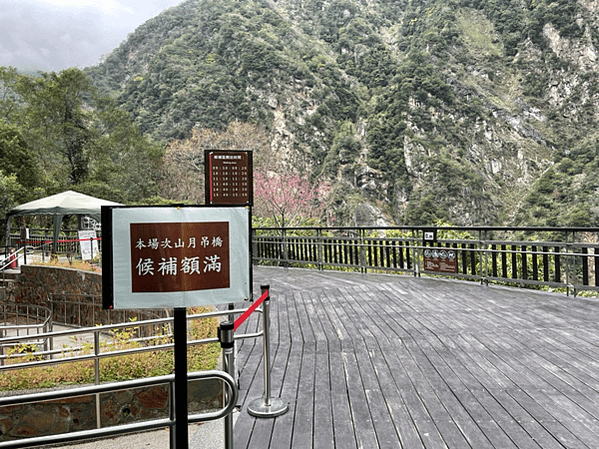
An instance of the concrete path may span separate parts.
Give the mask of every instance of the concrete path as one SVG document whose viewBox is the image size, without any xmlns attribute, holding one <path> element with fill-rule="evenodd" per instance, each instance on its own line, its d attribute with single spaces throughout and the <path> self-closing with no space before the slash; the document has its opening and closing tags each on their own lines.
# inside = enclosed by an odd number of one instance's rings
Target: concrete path
<svg viewBox="0 0 599 449">
<path fill-rule="evenodd" d="M 63 449 L 169 449 L 169 429 L 161 430 L 141 433 L 99 440 L 83 443 L 52 446 Z M 189 449 L 224 449 L 224 425 L 223 420 L 217 420 L 204 423 L 189 425 Z M 234 412 L 234 421 L 240 413 Z"/>
</svg>

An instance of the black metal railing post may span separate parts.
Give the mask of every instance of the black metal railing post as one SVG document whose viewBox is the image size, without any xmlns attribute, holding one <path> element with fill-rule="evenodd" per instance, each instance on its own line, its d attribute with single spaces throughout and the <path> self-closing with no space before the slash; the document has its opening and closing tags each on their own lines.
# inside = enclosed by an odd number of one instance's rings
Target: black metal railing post
<svg viewBox="0 0 599 449">
<path fill-rule="evenodd" d="M 485 264 L 484 265 L 484 270 L 481 270 L 482 277 L 481 278 L 481 284 L 484 283 L 488 285 L 489 270 L 488 269 L 489 263 L 488 259 L 489 253 L 489 246 L 487 240 L 486 230 L 479 231 L 479 237 L 481 256 L 481 265 Z"/>
<path fill-rule="evenodd" d="M 419 278 L 421 270 L 420 259 L 418 248 L 420 236 L 418 233 L 418 231 L 412 230 L 412 240 L 408 248 L 413 245 L 412 253 L 413 261 L 412 265 L 414 270 L 414 276 Z M 410 258 L 408 253 L 407 257 L 408 261 L 408 269 L 410 269 Z"/>
<path fill-rule="evenodd" d="M 324 242 L 323 238 L 322 231 L 321 229 L 317 229 L 317 239 L 316 243 L 317 247 L 317 265 L 319 270 L 323 270 L 324 266 Z"/>
<path fill-rule="evenodd" d="M 282 248 L 284 264 L 284 268 L 289 266 L 289 251 L 288 242 L 287 231 L 284 227 L 281 233 L 283 247 Z"/>
</svg>

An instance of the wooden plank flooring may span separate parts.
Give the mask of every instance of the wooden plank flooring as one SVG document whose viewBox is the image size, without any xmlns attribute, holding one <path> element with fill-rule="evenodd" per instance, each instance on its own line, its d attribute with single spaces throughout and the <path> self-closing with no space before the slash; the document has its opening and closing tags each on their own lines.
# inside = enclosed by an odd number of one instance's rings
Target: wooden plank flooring
<svg viewBox="0 0 599 449">
<path fill-rule="evenodd" d="M 254 277 L 256 294 L 261 283 L 271 285 L 271 337 L 272 395 L 289 402 L 290 412 L 276 418 L 254 418 L 245 411 L 248 401 L 263 396 L 262 341 L 258 339 L 237 341 L 241 412 L 235 427 L 235 448 L 277 449 L 428 448 L 532 448 L 599 448 L 599 301 L 533 291 L 481 285 L 475 283 L 404 276 L 325 272 L 308 270 L 256 267 Z M 262 325 L 256 313 L 237 332 L 254 332 Z"/>
</svg>

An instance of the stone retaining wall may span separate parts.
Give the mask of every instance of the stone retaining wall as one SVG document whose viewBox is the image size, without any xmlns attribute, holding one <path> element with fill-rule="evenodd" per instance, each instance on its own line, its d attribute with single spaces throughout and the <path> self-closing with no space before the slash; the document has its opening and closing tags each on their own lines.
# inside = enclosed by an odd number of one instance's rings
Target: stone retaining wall
<svg viewBox="0 0 599 449">
<path fill-rule="evenodd" d="M 46 306 L 49 293 L 76 295 L 102 295 L 102 273 L 68 268 L 40 265 L 21 265 L 14 294 L 16 302 Z"/>
<path fill-rule="evenodd" d="M 53 310 L 53 322 L 82 327 L 92 327 L 99 324 L 108 324 L 126 322 L 134 318 L 138 321 L 166 317 L 168 313 L 164 310 L 149 310 L 127 311 L 103 310 L 101 297 L 102 293 L 102 273 L 68 268 L 40 265 L 22 265 L 11 295 L 9 299 L 18 303 L 39 305 L 47 307 Z"/>
<path fill-rule="evenodd" d="M 97 429 L 95 394 L 80 397 L 30 404 L 0 407 L 0 441 L 5 441 L 58 434 L 77 431 Z M 125 390 L 100 395 L 102 428 L 135 422 L 166 418 L 170 417 L 170 405 L 168 384 Z M 188 399 L 188 408 L 190 413 L 198 413 L 222 408 L 223 388 L 221 381 L 213 379 L 189 382 Z"/>
</svg>

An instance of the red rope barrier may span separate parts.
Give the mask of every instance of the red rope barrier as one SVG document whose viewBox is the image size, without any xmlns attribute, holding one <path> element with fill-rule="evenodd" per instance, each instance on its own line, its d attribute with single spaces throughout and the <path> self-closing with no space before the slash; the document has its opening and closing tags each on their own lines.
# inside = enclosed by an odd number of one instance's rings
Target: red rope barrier
<svg viewBox="0 0 599 449">
<path fill-rule="evenodd" d="M 252 314 L 269 295 L 269 290 L 266 290 L 259 299 L 254 302 L 254 304 L 235 320 L 234 325 L 234 331 Z"/>
</svg>

